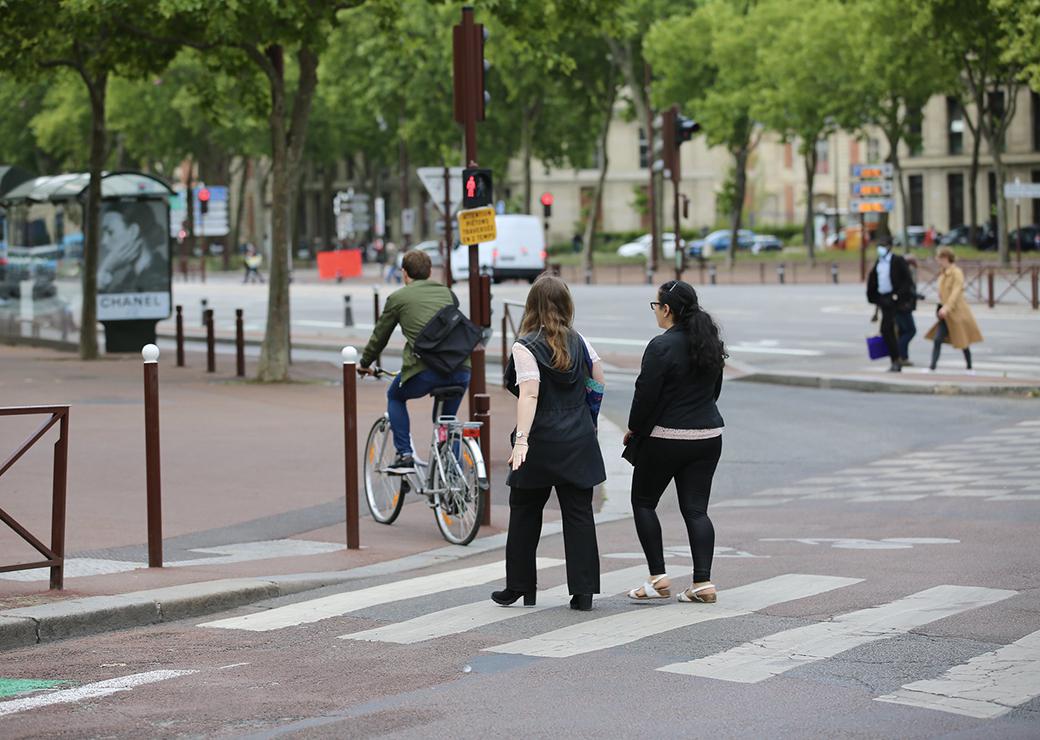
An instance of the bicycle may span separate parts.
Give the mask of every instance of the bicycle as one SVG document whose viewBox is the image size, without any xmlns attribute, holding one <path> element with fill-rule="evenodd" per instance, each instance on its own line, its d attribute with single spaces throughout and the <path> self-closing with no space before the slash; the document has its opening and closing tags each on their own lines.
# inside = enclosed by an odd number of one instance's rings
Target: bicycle
<svg viewBox="0 0 1040 740">
<path fill-rule="evenodd" d="M 370 512 L 376 521 L 388 525 L 394 522 L 402 509 L 405 495 L 410 492 L 426 496 L 442 535 L 453 544 L 468 545 L 478 533 L 483 512 L 483 491 L 489 487 L 485 465 L 479 442 L 481 423 L 464 421 L 441 413 L 447 400 L 461 397 L 465 392 L 464 386 L 446 386 L 432 390 L 430 395 L 434 398 L 433 429 L 428 463 L 413 453 L 416 473 L 400 474 L 386 471 L 396 455 L 388 414 L 384 414 L 374 422 L 368 434 L 364 454 L 363 476 L 366 498 Z M 372 374 L 377 378 L 398 375 L 375 366 Z"/>
</svg>

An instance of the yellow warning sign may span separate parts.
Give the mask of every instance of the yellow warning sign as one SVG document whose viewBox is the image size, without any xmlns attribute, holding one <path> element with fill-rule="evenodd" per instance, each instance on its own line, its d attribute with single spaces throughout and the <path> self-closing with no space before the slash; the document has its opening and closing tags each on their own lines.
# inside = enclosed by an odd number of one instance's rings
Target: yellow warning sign
<svg viewBox="0 0 1040 740">
<path fill-rule="evenodd" d="M 496 237 L 495 208 L 489 206 L 461 211 L 457 215 L 461 242 L 466 245 L 484 243 L 494 241 Z"/>
</svg>

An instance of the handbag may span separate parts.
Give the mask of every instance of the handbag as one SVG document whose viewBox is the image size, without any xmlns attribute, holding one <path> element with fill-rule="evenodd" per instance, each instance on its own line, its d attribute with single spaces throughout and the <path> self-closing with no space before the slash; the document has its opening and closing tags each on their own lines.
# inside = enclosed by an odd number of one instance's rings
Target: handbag
<svg viewBox="0 0 1040 740">
<path fill-rule="evenodd" d="M 592 377 L 592 369 L 593 363 L 587 345 L 582 338 L 581 343 L 588 372 L 585 379 L 586 401 L 591 413 L 594 425 L 598 427 L 598 417 L 600 412 L 605 386 Z"/>
<path fill-rule="evenodd" d="M 875 335 L 866 338 L 868 354 L 870 359 L 874 360 L 889 356 L 889 351 L 885 339 L 879 335 Z"/>
</svg>

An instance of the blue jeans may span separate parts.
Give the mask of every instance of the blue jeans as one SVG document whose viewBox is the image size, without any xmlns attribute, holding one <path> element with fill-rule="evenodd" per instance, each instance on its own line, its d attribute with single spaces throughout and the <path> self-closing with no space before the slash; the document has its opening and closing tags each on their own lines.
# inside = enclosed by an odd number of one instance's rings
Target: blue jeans
<svg viewBox="0 0 1040 740">
<path fill-rule="evenodd" d="M 410 420 L 407 409 L 406 401 L 426 396 L 434 389 L 446 386 L 458 386 L 469 387 L 471 372 L 469 368 L 460 368 L 451 374 L 445 375 L 429 370 L 424 370 L 407 380 L 402 388 L 399 377 L 395 378 L 387 390 L 388 412 L 392 430 L 395 448 L 398 453 L 406 455 L 412 454 L 410 434 Z M 442 415 L 455 415 L 460 407 L 462 398 L 445 401 Z"/>
<path fill-rule="evenodd" d="M 895 311 L 895 320 L 898 336 L 898 343 L 900 358 L 904 360 L 908 360 L 908 351 L 910 342 L 916 333 L 916 327 L 912 311 Z"/>
</svg>

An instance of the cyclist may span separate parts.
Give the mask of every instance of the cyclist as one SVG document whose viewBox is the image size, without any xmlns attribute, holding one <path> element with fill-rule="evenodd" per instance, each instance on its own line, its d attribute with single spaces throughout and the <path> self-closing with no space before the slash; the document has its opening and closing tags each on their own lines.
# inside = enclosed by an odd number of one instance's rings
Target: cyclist
<svg viewBox="0 0 1040 740">
<path fill-rule="evenodd" d="M 370 367 L 387 343 L 398 323 L 406 340 L 403 354 L 401 371 L 388 388 L 388 412 L 397 456 L 387 470 L 392 473 L 407 474 L 415 471 L 410 435 L 410 421 L 406 404 L 408 400 L 424 397 L 437 388 L 447 386 L 468 386 L 471 374 L 469 358 L 454 373 L 444 374 L 429 369 L 413 354 L 413 341 L 426 325 L 441 309 L 454 303 L 452 292 L 442 284 L 430 279 L 432 266 L 430 258 L 424 251 L 412 250 L 404 255 L 402 262 L 404 286 L 387 297 L 384 309 L 363 352 L 358 372 L 363 375 L 374 373 Z M 445 401 L 443 415 L 455 415 L 461 403 L 461 397 Z"/>
</svg>

